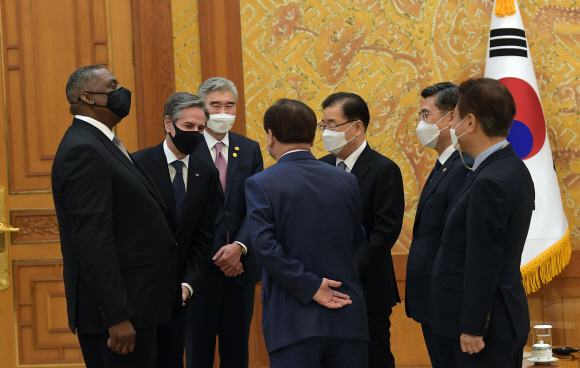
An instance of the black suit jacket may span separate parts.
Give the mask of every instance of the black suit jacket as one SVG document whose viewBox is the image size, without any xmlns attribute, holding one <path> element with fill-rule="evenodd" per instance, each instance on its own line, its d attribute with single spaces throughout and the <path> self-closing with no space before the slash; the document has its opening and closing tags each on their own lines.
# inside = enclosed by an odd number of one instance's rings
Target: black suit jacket
<svg viewBox="0 0 580 368">
<path fill-rule="evenodd" d="M 436 333 L 457 339 L 464 333 L 483 337 L 487 343 L 510 343 L 521 340 L 529 331 L 529 316 L 526 295 L 521 279 L 520 262 L 531 219 L 535 197 L 533 181 L 526 166 L 510 145 L 490 155 L 467 179 L 447 211 L 442 232 L 441 246 L 435 259 L 431 281 L 431 301 L 432 311 L 431 326 Z"/>
<path fill-rule="evenodd" d="M 450 203 L 458 193 L 461 186 L 465 181 L 469 170 L 464 165 L 458 151 L 454 151 L 432 179 L 432 173 L 428 178 L 421 194 L 417 208 L 413 230 L 413 236 L 407 263 L 405 302 L 407 316 L 421 323 L 429 323 L 429 308 L 428 304 L 429 298 L 430 276 L 434 259 L 439 249 L 444 216 Z M 473 166 L 473 159 L 467 154 L 462 155 L 469 168 Z"/>
<path fill-rule="evenodd" d="M 218 170 L 212 165 L 196 155 L 189 155 L 186 202 L 179 222 L 177 218 L 173 188 L 162 141 L 159 145 L 135 152 L 132 156 L 154 181 L 170 213 L 170 224 L 177 243 L 178 272 L 181 283 L 187 283 L 195 290 L 199 289 L 211 260 L 210 254 L 213 247 L 214 239 L 217 192 L 219 180 Z"/>
<path fill-rule="evenodd" d="M 362 284 L 368 311 L 375 311 L 393 307 L 400 300 L 395 277 L 391 253 L 391 249 L 396 242 L 401 231 L 405 206 L 402 175 L 399 167 L 393 161 L 373 150 L 367 145 L 350 171 L 358 180 L 361 199 L 362 224 L 366 232 L 366 240 L 363 244 L 355 253 L 355 260 Z M 336 157 L 332 154 L 319 159 L 336 167 Z"/>
<path fill-rule="evenodd" d="M 237 283 L 246 287 L 254 288 L 256 283 L 261 280 L 261 268 L 257 265 L 254 252 L 253 253 L 247 226 L 246 214 L 245 183 L 246 179 L 263 169 L 263 160 L 260 148 L 258 143 L 250 139 L 229 131 L 228 165 L 226 179 L 226 190 L 224 194 L 222 187 L 218 184 L 217 213 L 215 220 L 215 234 L 211 258 L 227 243 L 229 232 L 229 242 L 239 241 L 248 248 L 248 254 L 241 257 L 244 271 L 241 275 L 234 277 Z M 206 279 L 202 284 L 201 289 L 210 289 L 216 285 L 217 278 L 226 277 L 218 266 L 212 263 L 209 268 Z M 197 148 L 196 153 L 215 167 L 211 154 L 205 141 Z"/>
<path fill-rule="evenodd" d="M 168 223 L 163 202 L 152 183 L 99 129 L 81 120 L 75 119 L 65 134 L 58 148 L 53 165 L 52 174 L 53 195 L 59 226 L 64 267 L 63 274 L 65 285 L 69 326 L 74 333 L 76 329 L 80 334 L 107 333 L 107 328 L 129 318 L 136 329 L 165 323 L 169 320 L 175 299 L 177 268 L 175 252 L 175 242 Z"/>
</svg>

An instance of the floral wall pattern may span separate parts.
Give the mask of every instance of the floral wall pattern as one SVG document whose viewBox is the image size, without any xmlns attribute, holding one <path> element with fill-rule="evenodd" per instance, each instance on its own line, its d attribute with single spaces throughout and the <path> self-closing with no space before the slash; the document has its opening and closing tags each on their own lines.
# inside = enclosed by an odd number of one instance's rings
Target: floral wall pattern
<svg viewBox="0 0 580 368">
<path fill-rule="evenodd" d="M 262 127 L 262 118 L 266 109 L 280 98 L 298 99 L 308 104 L 321 117 L 320 103 L 330 94 L 339 91 L 356 92 L 369 104 L 371 121 L 367 134 L 368 144 L 400 165 L 404 177 L 406 208 L 403 230 L 393 253 L 408 253 L 414 216 L 421 189 L 437 154 L 421 146 L 414 133 L 420 104 L 420 91 L 429 85 L 442 81 L 460 82 L 467 78 L 483 76 L 493 0 L 241 0 L 241 12 L 247 135 L 260 142 L 267 167 L 275 162 L 265 152 L 265 133 Z M 575 0 L 561 0 L 550 6 L 547 0 L 524 0 L 519 3 L 533 59 L 565 210 L 569 223 L 574 249 L 580 250 L 580 73 L 580 6 Z M 314 152 L 317 157 L 325 155 L 320 137 L 316 137 Z"/>
</svg>

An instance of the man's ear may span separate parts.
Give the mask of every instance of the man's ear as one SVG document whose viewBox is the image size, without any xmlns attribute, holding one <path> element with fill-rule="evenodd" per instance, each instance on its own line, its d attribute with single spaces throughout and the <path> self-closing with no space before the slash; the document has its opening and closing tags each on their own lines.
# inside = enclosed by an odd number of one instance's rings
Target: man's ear
<svg viewBox="0 0 580 368">
<path fill-rule="evenodd" d="M 79 97 L 79 100 L 81 100 L 90 105 L 94 104 L 94 101 L 91 94 L 83 92 L 82 92 Z"/>
<path fill-rule="evenodd" d="M 171 132 L 170 127 L 172 124 L 171 120 L 168 115 L 164 116 L 164 127 L 166 134 Z"/>
<path fill-rule="evenodd" d="M 475 130 L 476 124 L 476 118 L 471 112 L 469 115 L 468 113 L 467 122 L 466 120 L 467 126 L 466 131 L 470 133 L 471 133 Z"/>
</svg>

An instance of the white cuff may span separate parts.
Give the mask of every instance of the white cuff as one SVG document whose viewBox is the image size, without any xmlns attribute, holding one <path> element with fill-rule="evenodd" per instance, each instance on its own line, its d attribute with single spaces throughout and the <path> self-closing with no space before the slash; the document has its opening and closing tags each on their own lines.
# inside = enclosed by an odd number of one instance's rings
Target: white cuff
<svg viewBox="0 0 580 368">
<path fill-rule="evenodd" d="M 190 292 L 190 294 L 187 299 L 191 298 L 193 295 L 193 290 L 191 286 L 187 283 L 181 283 L 181 285 L 187 287 L 187 288 Z"/>
<path fill-rule="evenodd" d="M 238 244 L 242 247 L 243 251 L 243 254 L 246 255 L 247 255 L 248 251 L 246 246 L 242 243 L 238 241 L 235 241 L 233 242 Z"/>
</svg>

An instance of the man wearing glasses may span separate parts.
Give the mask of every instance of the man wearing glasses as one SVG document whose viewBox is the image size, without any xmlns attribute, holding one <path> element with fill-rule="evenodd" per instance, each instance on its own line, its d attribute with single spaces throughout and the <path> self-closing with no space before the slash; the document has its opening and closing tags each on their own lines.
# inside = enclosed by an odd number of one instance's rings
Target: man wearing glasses
<svg viewBox="0 0 580 368">
<path fill-rule="evenodd" d="M 438 156 L 433 168 L 424 185 L 417 207 L 411 246 L 408 258 L 406 282 L 405 305 L 407 316 L 421 324 L 424 338 L 433 368 L 441 368 L 445 366 L 437 354 L 435 337 L 430 327 L 428 302 L 431 268 L 441 242 L 441 231 L 443 223 L 443 219 L 449 204 L 466 178 L 469 170 L 463 165 L 459 152 L 453 148 L 449 130 L 449 124 L 458 99 L 458 86 L 450 82 L 443 82 L 425 88 L 420 94 L 424 99 L 421 107 L 419 123 L 415 131 L 422 145 L 436 151 Z M 467 165 L 472 166 L 473 161 L 471 157 L 464 153 L 463 157 L 466 161 Z"/>
<path fill-rule="evenodd" d="M 325 149 L 331 153 L 320 160 L 353 174 L 358 181 L 361 200 L 362 223 L 366 232 L 366 239 L 362 246 L 355 251 L 355 260 L 363 289 L 367 306 L 370 342 L 368 346 L 369 368 L 395 368 L 395 363 L 390 348 L 390 316 L 393 308 L 400 300 L 396 283 L 391 254 L 391 249 L 396 242 L 401 231 L 405 206 L 402 175 L 399 168 L 393 161 L 370 148 L 365 137 L 370 118 L 368 107 L 364 100 L 356 94 L 340 92 L 331 95 L 323 101 L 323 118 L 318 127 L 321 131 Z"/>
</svg>

